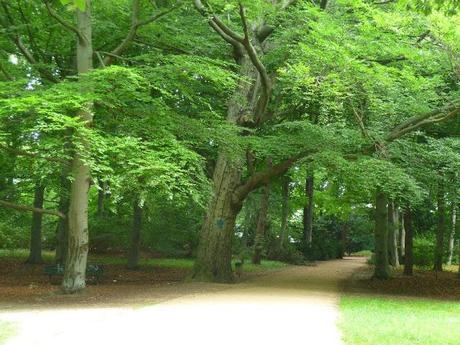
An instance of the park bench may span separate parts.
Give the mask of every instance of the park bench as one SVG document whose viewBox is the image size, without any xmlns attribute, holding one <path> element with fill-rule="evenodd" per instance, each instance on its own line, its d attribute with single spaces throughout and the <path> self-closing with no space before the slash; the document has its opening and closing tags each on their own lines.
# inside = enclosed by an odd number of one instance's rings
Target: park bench
<svg viewBox="0 0 460 345">
<path fill-rule="evenodd" d="M 86 271 L 86 275 L 87 279 L 95 283 L 99 283 L 103 275 L 104 271 L 102 265 L 95 264 L 87 265 Z M 64 275 L 64 266 L 60 264 L 50 265 L 45 266 L 44 270 L 44 274 L 48 276 L 50 283 L 54 276 L 60 276 Z"/>
</svg>

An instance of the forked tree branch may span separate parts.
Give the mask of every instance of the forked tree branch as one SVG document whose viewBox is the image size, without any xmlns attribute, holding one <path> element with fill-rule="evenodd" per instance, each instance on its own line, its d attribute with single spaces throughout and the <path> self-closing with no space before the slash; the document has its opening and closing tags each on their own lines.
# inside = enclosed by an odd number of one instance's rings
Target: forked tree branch
<svg viewBox="0 0 460 345">
<path fill-rule="evenodd" d="M 163 17 L 182 6 L 182 3 L 179 3 L 169 9 L 159 13 L 155 14 L 144 20 L 140 20 L 140 0 L 133 0 L 132 4 L 131 25 L 127 34 L 125 38 L 121 41 L 119 45 L 112 50 L 104 59 L 103 63 L 106 67 L 111 64 L 116 56 L 120 56 L 130 45 L 136 37 L 138 29 L 141 27 L 151 23 Z"/>
<path fill-rule="evenodd" d="M 56 13 L 52 7 L 50 5 L 48 0 L 43 0 L 49 15 L 53 18 L 59 23 L 66 29 L 71 32 L 75 33 L 81 42 L 88 42 L 88 39 L 79 31 L 77 27 L 74 26 Z"/>
</svg>

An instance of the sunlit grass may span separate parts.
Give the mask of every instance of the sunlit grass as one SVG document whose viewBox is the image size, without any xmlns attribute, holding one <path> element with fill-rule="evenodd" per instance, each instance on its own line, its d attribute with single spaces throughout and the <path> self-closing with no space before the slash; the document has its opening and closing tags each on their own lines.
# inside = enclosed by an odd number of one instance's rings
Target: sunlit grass
<svg viewBox="0 0 460 345">
<path fill-rule="evenodd" d="M 194 258 L 144 258 L 140 260 L 140 266 L 147 266 L 167 268 L 178 269 L 192 269 L 194 264 Z M 127 259 L 119 256 L 101 255 L 89 255 L 89 263 L 108 265 L 126 265 Z M 281 262 L 268 260 L 262 260 L 261 265 L 254 265 L 251 263 L 244 263 L 244 271 L 249 272 L 253 272 L 274 269 L 285 267 L 287 265 Z M 12 250 L 0 249 L 0 258 L 12 258 L 25 261 L 28 256 L 28 250 L 24 249 L 18 249 Z M 52 263 L 54 259 L 54 251 L 42 251 L 42 255 L 45 262 Z"/>
<path fill-rule="evenodd" d="M 13 336 L 14 336 L 15 332 L 15 328 L 14 324 L 4 321 L 0 320 L 0 345 L 1 345 L 5 344 L 7 340 Z"/>
<path fill-rule="evenodd" d="M 460 341 L 460 302 L 444 302 L 429 300 L 396 299 L 354 296 L 343 296 L 340 303 L 341 314 L 340 327 L 343 333 L 345 344 L 352 345 L 458 345 Z"/>
<path fill-rule="evenodd" d="M 355 257 L 371 257 L 373 253 L 371 252 L 373 251 L 367 250 L 363 250 L 361 251 L 355 252 L 350 255 L 350 256 Z"/>
</svg>

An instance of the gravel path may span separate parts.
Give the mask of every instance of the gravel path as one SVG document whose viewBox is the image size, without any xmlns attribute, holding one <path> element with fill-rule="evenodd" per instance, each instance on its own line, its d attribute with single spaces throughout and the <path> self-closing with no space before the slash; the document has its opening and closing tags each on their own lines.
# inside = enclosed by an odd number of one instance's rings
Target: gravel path
<svg viewBox="0 0 460 345">
<path fill-rule="evenodd" d="M 342 260 L 337 260 L 320 263 L 316 266 L 293 266 L 253 278 L 247 281 L 232 285 L 209 284 L 213 287 L 207 290 L 204 284 L 201 292 L 187 293 L 187 283 L 183 284 L 184 295 L 157 304 L 139 307 L 135 306 L 56 309 L 40 309 L 28 311 L 14 311 L 0 312 L 0 319 L 12 321 L 18 324 L 18 335 L 6 343 L 9 345 L 134 344 L 198 344 L 203 345 L 250 344 L 254 345 L 287 344 L 309 344 L 334 345 L 342 344 L 336 324 L 338 316 L 339 283 L 354 271 L 365 264 L 365 260 L 358 258 L 349 258 Z"/>
</svg>

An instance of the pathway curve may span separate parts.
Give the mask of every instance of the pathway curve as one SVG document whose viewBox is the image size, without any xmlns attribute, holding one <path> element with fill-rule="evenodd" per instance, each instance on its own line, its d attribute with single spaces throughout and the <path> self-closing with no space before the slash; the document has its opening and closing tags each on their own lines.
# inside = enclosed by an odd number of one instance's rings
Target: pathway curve
<svg viewBox="0 0 460 345">
<path fill-rule="evenodd" d="M 18 335 L 9 341 L 6 345 L 59 345 L 108 344 L 112 345 L 171 344 L 229 345 L 240 344 L 262 345 L 303 344 L 334 345 L 342 344 L 336 324 L 338 317 L 339 283 L 354 271 L 365 264 L 365 260 L 360 258 L 349 258 L 342 260 L 337 260 L 320 263 L 316 266 L 293 266 L 274 272 L 216 291 L 187 295 L 151 306 L 143 307 L 91 308 L 81 309 L 37 310 L 0 313 L 0 318 L 19 323 Z"/>
</svg>

